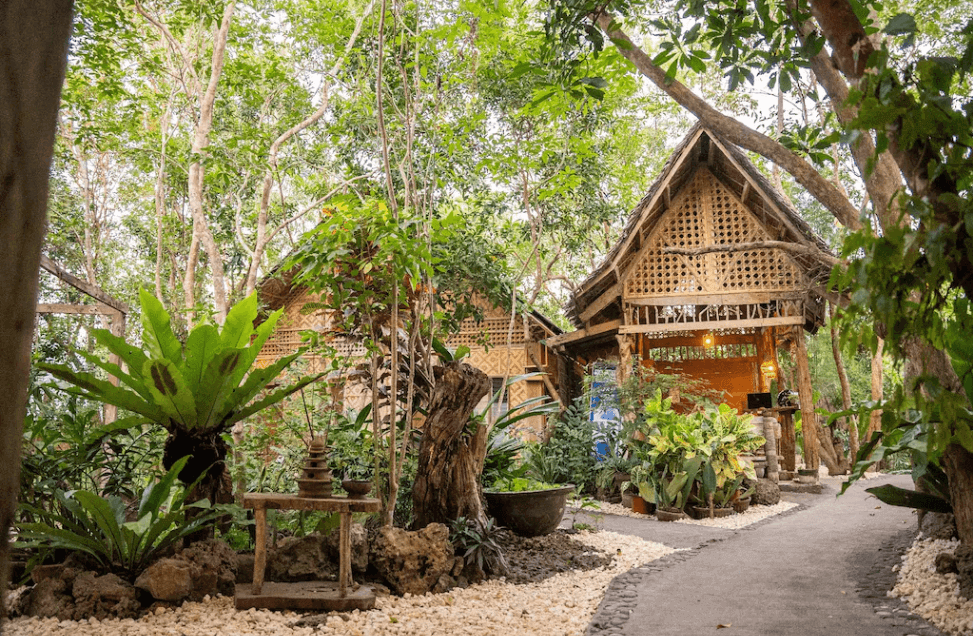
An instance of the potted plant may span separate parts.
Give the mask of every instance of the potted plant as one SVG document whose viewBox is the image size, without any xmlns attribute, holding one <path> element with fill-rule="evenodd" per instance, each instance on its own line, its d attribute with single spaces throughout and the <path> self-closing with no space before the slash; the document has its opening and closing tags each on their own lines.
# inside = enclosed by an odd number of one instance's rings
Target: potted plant
<svg viewBox="0 0 973 636">
<path fill-rule="evenodd" d="M 693 511 L 697 518 L 714 518 L 730 516 L 734 511 L 730 504 L 735 499 L 744 478 L 743 474 L 738 475 L 733 481 L 725 480 L 721 485 L 711 462 L 706 462 L 700 474 L 701 476 L 699 494 L 695 499 L 700 505 L 693 506 Z"/>
<path fill-rule="evenodd" d="M 342 478 L 341 485 L 351 498 L 361 498 L 371 491 L 375 460 L 371 433 L 368 421 L 371 407 L 367 406 L 354 418 L 339 416 L 334 422 L 330 433 L 331 451 L 331 463 L 334 473 Z"/>
<path fill-rule="evenodd" d="M 496 518 L 499 524 L 508 528 L 518 535 L 530 537 L 549 534 L 557 528 L 563 517 L 568 496 L 576 489 L 573 484 L 552 484 L 524 477 L 519 477 L 496 482 L 491 489 L 483 491 L 491 515 Z"/>
<path fill-rule="evenodd" d="M 635 512 L 648 515 L 654 513 L 656 507 L 654 491 L 651 484 L 652 467 L 644 463 L 633 466 L 630 471 L 629 480 L 622 482 L 621 489 L 623 493 L 629 492 L 631 500 L 630 508 Z M 634 493 L 630 492 L 634 489 Z"/>
<path fill-rule="evenodd" d="M 738 490 L 734 498 L 731 502 L 734 511 L 739 514 L 745 512 L 749 507 L 751 500 L 751 496 L 755 490 L 755 486 L 751 486 L 748 488 Z"/>
<path fill-rule="evenodd" d="M 668 465 L 664 467 L 661 473 L 653 473 L 650 483 L 653 488 L 645 494 L 650 494 L 657 507 L 655 516 L 661 521 L 674 521 L 687 517 L 685 510 L 694 481 L 702 463 L 702 457 L 693 457 L 684 461 L 679 470 L 670 474 Z"/>
</svg>

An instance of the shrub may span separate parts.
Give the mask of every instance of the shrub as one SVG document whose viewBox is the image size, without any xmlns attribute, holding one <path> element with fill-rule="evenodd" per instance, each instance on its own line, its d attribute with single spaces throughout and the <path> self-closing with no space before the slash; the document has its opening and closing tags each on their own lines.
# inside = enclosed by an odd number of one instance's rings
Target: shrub
<svg viewBox="0 0 973 636">
<path fill-rule="evenodd" d="M 126 521 L 126 508 L 123 500 L 115 496 L 102 497 L 94 493 L 82 490 L 55 493 L 63 510 L 61 514 L 21 505 L 43 521 L 21 524 L 16 546 L 44 550 L 60 548 L 89 555 L 107 569 L 134 576 L 165 550 L 222 514 L 222 510 L 211 508 L 208 500 L 186 505 L 186 490 L 175 485 L 178 473 L 182 470 L 188 458 L 182 458 L 157 482 L 150 484 L 142 493 L 135 521 Z"/>
</svg>

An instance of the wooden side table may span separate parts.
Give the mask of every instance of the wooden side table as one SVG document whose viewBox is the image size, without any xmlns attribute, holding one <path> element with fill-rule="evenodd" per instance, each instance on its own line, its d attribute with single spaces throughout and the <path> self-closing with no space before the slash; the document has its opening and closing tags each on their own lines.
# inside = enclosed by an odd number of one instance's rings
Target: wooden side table
<svg viewBox="0 0 973 636">
<path fill-rule="evenodd" d="M 352 589 L 353 585 L 351 566 L 351 534 L 352 512 L 379 512 L 381 504 L 379 500 L 370 498 L 354 499 L 343 497 L 315 498 L 300 497 L 294 494 L 250 493 L 244 495 L 243 506 L 255 510 L 256 540 L 253 582 L 249 588 L 238 584 L 235 596 L 236 609 L 247 609 L 251 608 L 333 610 L 369 609 L 374 606 L 375 596 L 370 588 Z M 273 583 L 264 583 L 267 558 L 267 509 L 337 512 L 340 516 L 339 545 L 339 580 L 337 586 L 329 582 Z"/>
</svg>

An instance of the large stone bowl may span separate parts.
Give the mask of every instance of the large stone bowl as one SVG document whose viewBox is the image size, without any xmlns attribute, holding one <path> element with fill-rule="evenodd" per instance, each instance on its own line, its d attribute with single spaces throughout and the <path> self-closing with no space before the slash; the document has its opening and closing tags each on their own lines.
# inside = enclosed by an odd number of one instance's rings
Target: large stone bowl
<svg viewBox="0 0 973 636">
<path fill-rule="evenodd" d="M 562 520 L 568 495 L 574 491 L 574 486 L 569 484 L 553 489 L 516 492 L 508 492 L 484 491 L 490 515 L 494 517 L 500 525 L 508 528 L 518 535 L 529 537 L 546 535 L 554 531 Z"/>
</svg>

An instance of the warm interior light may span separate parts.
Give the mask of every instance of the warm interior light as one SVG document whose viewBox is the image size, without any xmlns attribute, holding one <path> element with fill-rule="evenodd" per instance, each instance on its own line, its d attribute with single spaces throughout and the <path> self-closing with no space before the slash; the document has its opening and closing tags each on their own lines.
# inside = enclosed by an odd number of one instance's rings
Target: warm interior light
<svg viewBox="0 0 973 636">
<path fill-rule="evenodd" d="M 761 364 L 760 368 L 762 375 L 770 379 L 774 379 L 777 377 L 777 373 L 775 364 L 771 361 L 766 361 Z"/>
<path fill-rule="evenodd" d="M 703 336 L 703 347 L 711 347 L 714 345 L 715 341 L 714 335 L 710 332 Z"/>
</svg>

